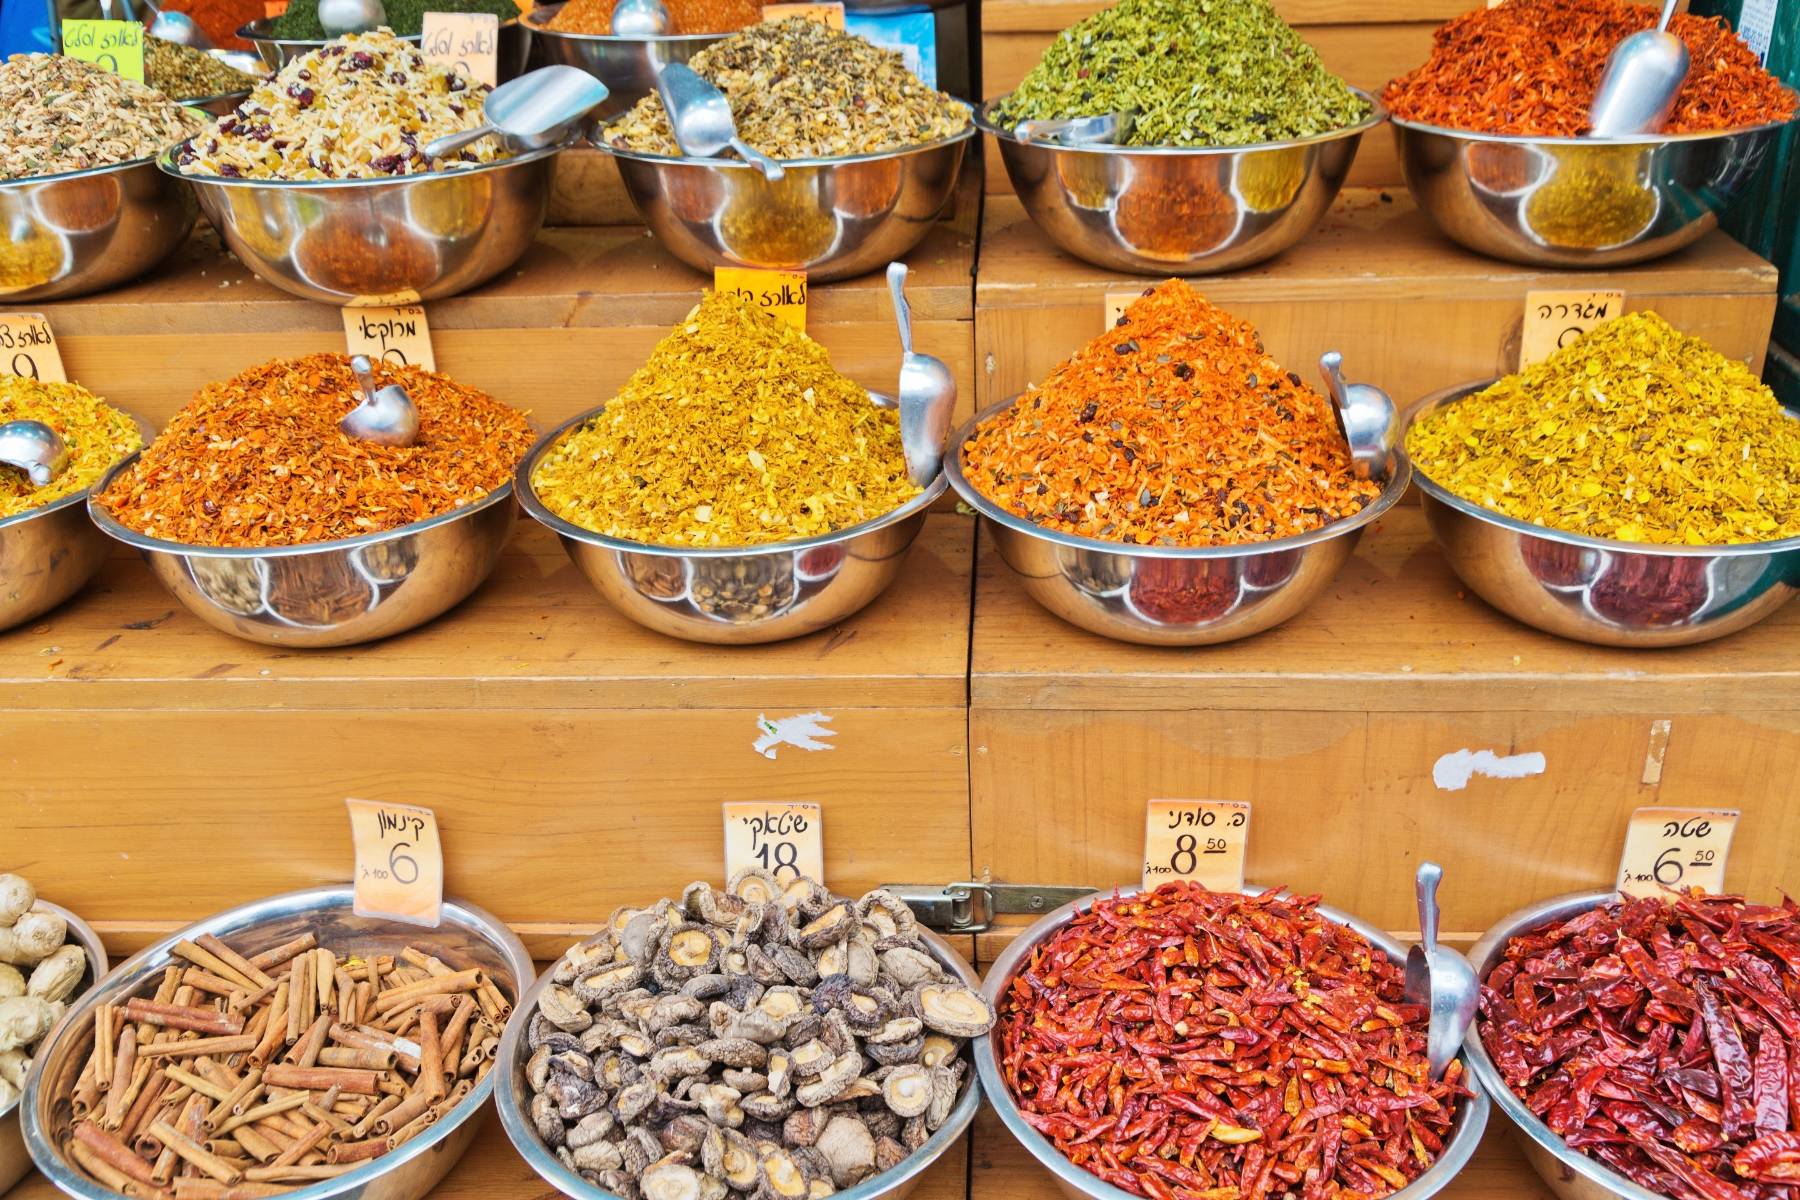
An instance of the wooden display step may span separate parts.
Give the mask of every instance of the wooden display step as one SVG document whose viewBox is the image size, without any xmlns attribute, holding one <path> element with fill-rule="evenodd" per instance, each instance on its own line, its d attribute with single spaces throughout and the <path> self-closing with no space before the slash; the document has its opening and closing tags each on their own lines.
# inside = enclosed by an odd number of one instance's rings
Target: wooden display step
<svg viewBox="0 0 1800 1200">
<path fill-rule="evenodd" d="M 1319 387 L 1316 363 L 1323 351 L 1342 350 L 1348 377 L 1385 388 L 1402 408 L 1434 390 L 1515 369 L 1526 292 L 1536 289 L 1621 288 L 1628 309 L 1655 309 L 1675 326 L 1760 369 L 1776 304 L 1776 269 L 1722 233 L 1712 232 L 1690 249 L 1650 265 L 1608 272 L 1536 270 L 1482 258 L 1444 239 L 1403 190 L 1351 189 L 1341 196 L 1318 228 L 1285 255 L 1239 272 L 1189 280 L 1202 295 L 1258 327 L 1272 356 Z M 1104 329 L 1107 294 L 1142 290 L 1160 280 L 1106 272 L 1059 251 L 1028 219 L 1016 197 L 989 197 L 984 215 L 976 294 L 976 338 L 981 406 L 1019 393 Z"/>
</svg>

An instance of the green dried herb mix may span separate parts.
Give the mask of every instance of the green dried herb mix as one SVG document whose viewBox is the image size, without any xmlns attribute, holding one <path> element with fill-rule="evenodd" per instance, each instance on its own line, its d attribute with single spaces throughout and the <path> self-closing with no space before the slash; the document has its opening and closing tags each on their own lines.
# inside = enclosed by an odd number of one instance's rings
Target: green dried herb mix
<svg viewBox="0 0 1800 1200">
<path fill-rule="evenodd" d="M 1126 144 L 1173 146 L 1244 145 L 1309 137 L 1353 126 L 1368 116 L 1371 106 L 1322 65 L 1316 51 L 1279 17 L 1268 0 L 1124 0 L 1066 29 L 995 114 L 997 123 L 1008 127 L 1023 119 L 1049 119 L 1136 111 L 1136 125 Z"/>
</svg>

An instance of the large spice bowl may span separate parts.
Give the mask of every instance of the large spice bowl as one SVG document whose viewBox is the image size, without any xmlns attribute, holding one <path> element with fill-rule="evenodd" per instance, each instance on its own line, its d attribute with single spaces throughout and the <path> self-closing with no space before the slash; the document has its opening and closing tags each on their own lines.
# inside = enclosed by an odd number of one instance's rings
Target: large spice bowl
<svg viewBox="0 0 1800 1200">
<path fill-rule="evenodd" d="M 656 89 L 659 69 L 667 64 L 686 64 L 694 55 L 730 35 L 723 33 L 633 37 L 565 32 L 548 27 L 565 6 L 566 0 L 535 7 L 521 18 L 543 60 L 549 64 L 574 66 L 598 78 L 608 89 L 608 98 L 594 113 L 595 120 L 606 121 L 625 112 Z"/>
<path fill-rule="evenodd" d="M 1428 523 L 1451 568 L 1466 585 L 1494 607 L 1531 627 L 1578 641 L 1621 647 L 1664 647 L 1696 644 L 1743 630 L 1781 608 L 1800 588 L 1800 538 L 1718 546 L 1683 546 L 1625 542 L 1574 534 L 1517 520 L 1458 496 L 1419 470 L 1413 470 Z M 1402 454 L 1407 431 L 1426 414 L 1488 388 L 1494 379 L 1449 388 L 1419 401 L 1403 418 Z"/>
<path fill-rule="evenodd" d="M 157 267 L 185 241 L 199 216 L 192 188 L 185 180 L 167 177 L 150 157 L 104 167 L 0 182 L 0 295 L 7 303 L 74 298 L 121 285 Z"/>
</svg>

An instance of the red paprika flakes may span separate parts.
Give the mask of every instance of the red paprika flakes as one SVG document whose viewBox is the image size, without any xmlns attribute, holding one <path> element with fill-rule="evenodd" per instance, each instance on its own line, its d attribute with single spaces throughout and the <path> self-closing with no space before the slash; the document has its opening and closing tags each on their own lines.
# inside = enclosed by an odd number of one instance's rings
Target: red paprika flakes
<svg viewBox="0 0 1800 1200">
<path fill-rule="evenodd" d="M 1350 454 L 1326 400 L 1268 356 L 1255 328 L 1210 304 L 1183 281 L 1173 280 L 1143 293 L 1109 330 L 1056 368 L 1044 382 L 977 427 L 963 448 L 965 473 L 974 487 L 1005 509 L 1049 529 L 1102 540 L 1174 546 L 1246 545 L 1308 532 L 1358 512 L 1380 493 L 1378 484 L 1355 477 Z"/>
<path fill-rule="evenodd" d="M 1357 933 L 1320 915 L 1316 897 L 1216 893 L 1180 880 L 1149 893 L 1100 900 L 1033 949 L 999 999 L 995 1036 L 1000 1070 L 1025 1119 L 1073 1163 L 1112 1185 L 1152 1200 L 1242 1200 L 1387 1196 L 1417 1177 L 1442 1151 L 1463 1094 L 1459 1061 L 1437 1083 L 1427 1080 L 1425 1009 L 1404 1002 L 1404 970 Z"/>
<path fill-rule="evenodd" d="M 1625 0 L 1509 0 L 1496 7 L 1475 9 L 1436 30 L 1432 55 L 1422 66 L 1388 83 L 1381 98 L 1395 118 L 1424 124 L 1475 132 L 1544 137 L 1571 137 L 1587 133 L 1591 100 L 1614 49 L 1628 35 L 1655 27 L 1661 6 Z M 1666 129 L 1671 134 L 1739 129 L 1792 118 L 1796 96 L 1762 66 L 1756 55 L 1723 20 L 1676 12 L 1669 27 L 1689 48 L 1691 66 Z"/>
</svg>

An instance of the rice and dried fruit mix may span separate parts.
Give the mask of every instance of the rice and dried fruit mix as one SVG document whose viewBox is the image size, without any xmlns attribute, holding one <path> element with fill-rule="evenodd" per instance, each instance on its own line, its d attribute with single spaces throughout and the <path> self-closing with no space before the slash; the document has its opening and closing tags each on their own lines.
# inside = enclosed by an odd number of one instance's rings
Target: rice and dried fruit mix
<svg viewBox="0 0 1800 1200">
<path fill-rule="evenodd" d="M 0 179 L 20 179 L 111 166 L 151 157 L 206 126 L 206 115 L 181 106 L 151 88 L 85 62 L 58 55 L 31 53 L 12 56 L 0 64 Z"/>
<path fill-rule="evenodd" d="M 920 494 L 909 478 L 895 412 L 875 407 L 866 389 L 836 371 L 822 345 L 732 292 L 709 292 L 683 323 L 665 337 L 602 412 L 571 429 L 547 451 L 532 473 L 533 492 L 554 514 L 579 527 L 623 540 L 671 546 L 745 546 L 824 535 L 883 516 Z"/>
<path fill-rule="evenodd" d="M 0 375 L 0 425 L 14 421 L 36 421 L 48 426 L 62 438 L 69 458 L 58 474 L 44 487 L 36 487 L 23 471 L 0 465 L 0 519 L 13 517 L 83 491 L 97 482 L 114 464 L 140 448 L 143 443 L 135 421 L 77 384 L 41 381 L 12 375 Z"/>
</svg>

